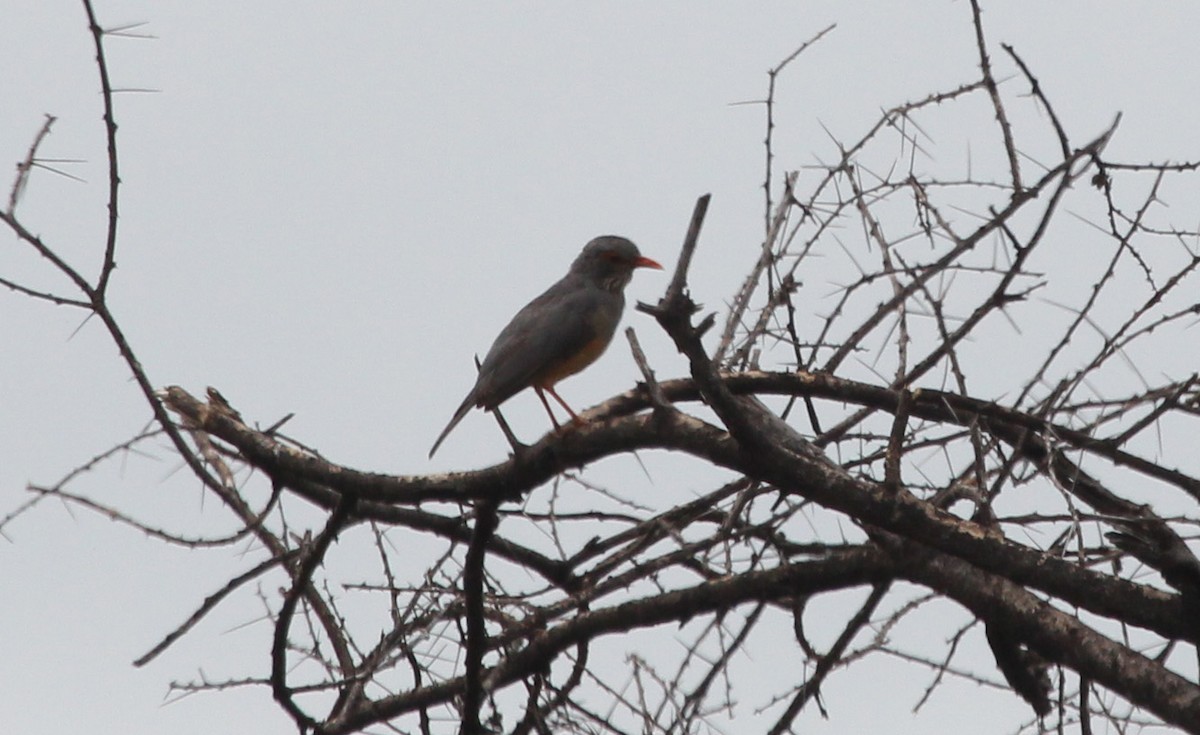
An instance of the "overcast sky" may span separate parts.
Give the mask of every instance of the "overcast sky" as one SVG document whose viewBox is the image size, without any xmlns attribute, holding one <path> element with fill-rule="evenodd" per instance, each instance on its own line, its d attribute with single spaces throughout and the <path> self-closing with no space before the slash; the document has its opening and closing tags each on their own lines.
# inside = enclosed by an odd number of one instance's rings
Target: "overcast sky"
<svg viewBox="0 0 1200 735">
<path fill-rule="evenodd" d="M 929 1 L 704 3 L 122 2 L 96 0 L 102 26 L 145 23 L 107 45 L 114 86 L 123 90 L 116 98 L 124 189 L 112 306 L 154 382 L 200 391 L 215 385 L 247 416 L 265 424 L 294 411 L 288 431 L 339 462 L 374 471 L 405 473 L 478 466 L 503 458 L 504 445 L 489 417 L 470 415 L 430 463 L 427 449 L 473 381 L 473 363 L 513 312 L 561 274 L 587 239 L 607 232 L 631 237 L 647 256 L 672 264 L 697 195 L 714 194 L 691 285 L 697 300 L 720 310 L 759 248 L 762 231 L 763 107 L 736 103 L 763 99 L 769 68 L 832 22 L 838 27 L 779 77 L 777 171 L 833 159 L 832 134 L 852 140 L 872 125 L 881 109 L 974 79 L 977 65 L 967 2 Z M 198 696 L 162 707 L 167 681 L 263 673 L 268 643 L 253 596 L 227 606 L 163 658 L 142 670 L 129 665 L 246 562 L 233 551 L 198 552 L 168 547 L 86 512 L 49 503 L 7 527 L 0 545 L 0 688 L 5 731 L 19 733 L 293 732 L 264 689 Z M 987 33 L 997 58 L 1001 41 L 1016 46 L 1080 143 L 1125 115 L 1108 153 L 1126 160 L 1200 159 L 1200 66 L 1194 57 L 1200 5 L 1189 3 L 1004 2 L 985 3 Z M 92 274 L 102 254 L 106 174 L 97 79 L 83 10 L 68 0 L 6 0 L 0 34 L 0 171 L 13 172 L 47 113 L 58 118 L 42 156 L 82 161 L 61 166 L 83 182 L 40 172 L 18 210 L 24 222 Z M 26 483 L 47 483 L 140 429 L 150 416 L 102 329 L 72 312 L 5 292 L 0 293 L 0 516 L 24 502 Z M 863 709 L 852 688 L 826 688 L 832 720 L 804 719 L 806 732 L 1010 732 L 1026 715 L 1014 696 L 961 689 L 972 701 L 937 695 L 917 719 L 907 716 L 926 682 L 908 668 L 879 664 L 863 684 L 881 704 Z M 175 529 L 218 532 L 224 519 L 163 451 L 155 458 L 132 457 L 81 480 L 74 488 Z M 563 396 L 579 408 L 631 387 L 638 372 L 619 341 L 597 367 L 563 385 Z M 49 288 L 63 284 L 5 233 L 0 236 L 0 275 Z M 660 377 L 680 375 L 683 364 L 646 316 L 629 312 Z M 541 407 L 528 395 L 515 401 L 509 417 L 528 439 L 545 430 Z M 656 299 L 666 276 L 640 271 L 629 290 L 630 299 Z M 993 702 L 1005 716 L 983 722 L 962 701 Z M 1018 133 L 1045 123 L 1030 112 L 1017 118 Z M 1024 84 L 1012 78 L 1005 93 L 1016 97 Z M 962 126 L 995 124 L 984 115 Z M 613 471 L 641 473 L 633 462 Z"/>
</svg>

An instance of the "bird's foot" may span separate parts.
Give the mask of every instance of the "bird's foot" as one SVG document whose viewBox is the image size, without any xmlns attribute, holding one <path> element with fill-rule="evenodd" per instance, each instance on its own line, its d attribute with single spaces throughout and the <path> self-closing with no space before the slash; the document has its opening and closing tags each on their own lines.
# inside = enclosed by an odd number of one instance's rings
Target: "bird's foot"
<svg viewBox="0 0 1200 735">
<path fill-rule="evenodd" d="M 570 422 L 563 425 L 555 424 L 553 431 L 556 435 L 561 436 L 572 430 L 579 429 L 587 425 L 587 421 L 577 416 L 572 416 Z"/>
</svg>

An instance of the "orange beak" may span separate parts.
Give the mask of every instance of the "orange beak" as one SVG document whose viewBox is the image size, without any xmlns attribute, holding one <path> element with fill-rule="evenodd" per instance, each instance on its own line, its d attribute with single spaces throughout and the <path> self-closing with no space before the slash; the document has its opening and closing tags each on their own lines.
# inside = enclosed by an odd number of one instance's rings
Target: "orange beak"
<svg viewBox="0 0 1200 735">
<path fill-rule="evenodd" d="M 640 256 L 633 262 L 634 268 L 643 267 L 662 270 L 663 266 L 654 260 L 643 256 Z"/>
</svg>

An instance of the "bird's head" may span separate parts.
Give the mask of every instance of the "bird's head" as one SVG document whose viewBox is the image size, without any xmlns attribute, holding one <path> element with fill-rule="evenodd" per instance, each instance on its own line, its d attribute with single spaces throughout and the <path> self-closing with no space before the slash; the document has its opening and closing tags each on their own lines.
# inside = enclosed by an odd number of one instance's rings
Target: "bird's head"
<svg viewBox="0 0 1200 735">
<path fill-rule="evenodd" d="M 649 258 L 642 256 L 634 243 L 625 238 L 617 236 L 601 236 L 592 240 L 587 244 L 571 266 L 571 272 L 576 274 L 604 289 L 620 293 L 629 282 L 635 269 L 641 267 L 663 269 L 659 263 Z"/>
</svg>

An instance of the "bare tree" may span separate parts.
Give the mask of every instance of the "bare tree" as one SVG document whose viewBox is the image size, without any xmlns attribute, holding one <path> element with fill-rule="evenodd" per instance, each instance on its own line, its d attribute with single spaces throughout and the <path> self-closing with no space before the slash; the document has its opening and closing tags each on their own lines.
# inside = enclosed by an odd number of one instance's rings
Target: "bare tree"
<svg viewBox="0 0 1200 735">
<path fill-rule="evenodd" d="M 689 375 L 660 382 L 630 329 L 626 334 L 645 382 L 585 412 L 586 425 L 549 435 L 494 467 L 452 474 L 385 476 L 342 466 L 282 433 L 282 420 L 262 430 L 212 389 L 202 401 L 181 388 L 156 386 L 107 305 L 118 242 L 119 156 L 103 29 L 85 1 L 95 45 L 108 136 L 109 216 L 101 265 L 93 275 L 78 268 L 20 219 L 19 203 L 53 119 L 45 120 L 19 169 L 0 221 L 72 284 L 67 292 L 41 290 L 0 274 L 0 283 L 31 298 L 78 309 L 103 323 L 153 412 L 152 427 L 49 487 L 30 487 L 34 500 L 9 514 L 0 527 L 47 496 L 88 507 L 174 542 L 221 547 L 254 538 L 261 559 L 217 591 L 198 591 L 196 612 L 136 663 L 151 661 L 226 598 L 269 576 L 283 580 L 278 596 L 267 600 L 273 625 L 269 678 L 173 683 L 182 692 L 251 684 L 266 686 L 302 732 L 707 732 L 751 711 L 770 715 L 769 733 L 788 733 L 804 707 L 820 707 L 824 682 L 872 657 L 893 657 L 930 676 L 930 691 L 952 676 L 1010 689 L 1030 706 L 1027 732 L 1164 723 L 1200 733 L 1196 648 L 1200 641 L 1200 563 L 1190 550 L 1200 486 L 1187 438 L 1200 401 L 1196 375 L 1142 370 L 1143 362 L 1178 351 L 1196 317 L 1197 232 L 1172 225 L 1162 200 L 1200 164 L 1126 162 L 1105 156 L 1120 118 L 1084 140 L 1060 124 L 1051 99 L 1014 48 L 989 45 L 976 1 L 970 4 L 980 63 L 973 81 L 888 108 L 865 134 L 839 139 L 837 159 L 775 175 L 775 82 L 820 33 L 769 73 L 764 239 L 747 251 L 747 270 L 719 321 L 688 293 L 689 264 L 704 255 L 705 195 L 697 202 L 669 285 L 658 304 L 640 304 L 688 360 Z M 77 471 L 163 438 L 241 528 L 229 537 L 197 539 L 135 521 L 132 511 L 72 492 Z M 564 512 L 544 485 L 568 480 L 589 488 L 581 469 L 605 456 L 656 447 L 697 459 L 735 475 L 690 502 L 659 510 L 620 503 L 592 485 L 593 510 Z M 945 109 L 985 104 L 995 118 L 994 136 L 973 146 L 997 154 L 957 175 L 924 173 Z M 794 667 L 773 678 L 776 690 L 747 689 L 737 659 L 754 640 L 778 641 L 782 629 L 798 650 Z M 829 645 L 812 642 L 805 612 L 824 597 L 849 592 L 858 603 Z M 596 664 L 603 643 L 647 634 L 683 640 L 675 654 L 629 655 L 621 667 Z M 334 540 L 377 549 L 378 567 L 351 580 L 324 563 Z M 893 630 L 913 620 L 939 627 L 942 643 L 914 651 L 894 644 Z M 341 609 L 336 591 L 351 586 L 385 602 L 375 614 Z M 395 561 L 417 544 L 433 552 L 423 575 L 403 576 Z M 1037 106 L 1045 129 L 1019 132 L 1008 121 L 1012 104 Z M 960 643 L 983 636 L 995 665 L 960 661 Z M 301 503 L 324 509 L 321 524 L 299 528 L 285 510 Z M 841 283 L 801 284 L 806 265 L 818 258 Z M 1062 221 L 1085 221 L 1086 243 Z M 959 617 L 930 612 L 947 600 Z"/>
</svg>

